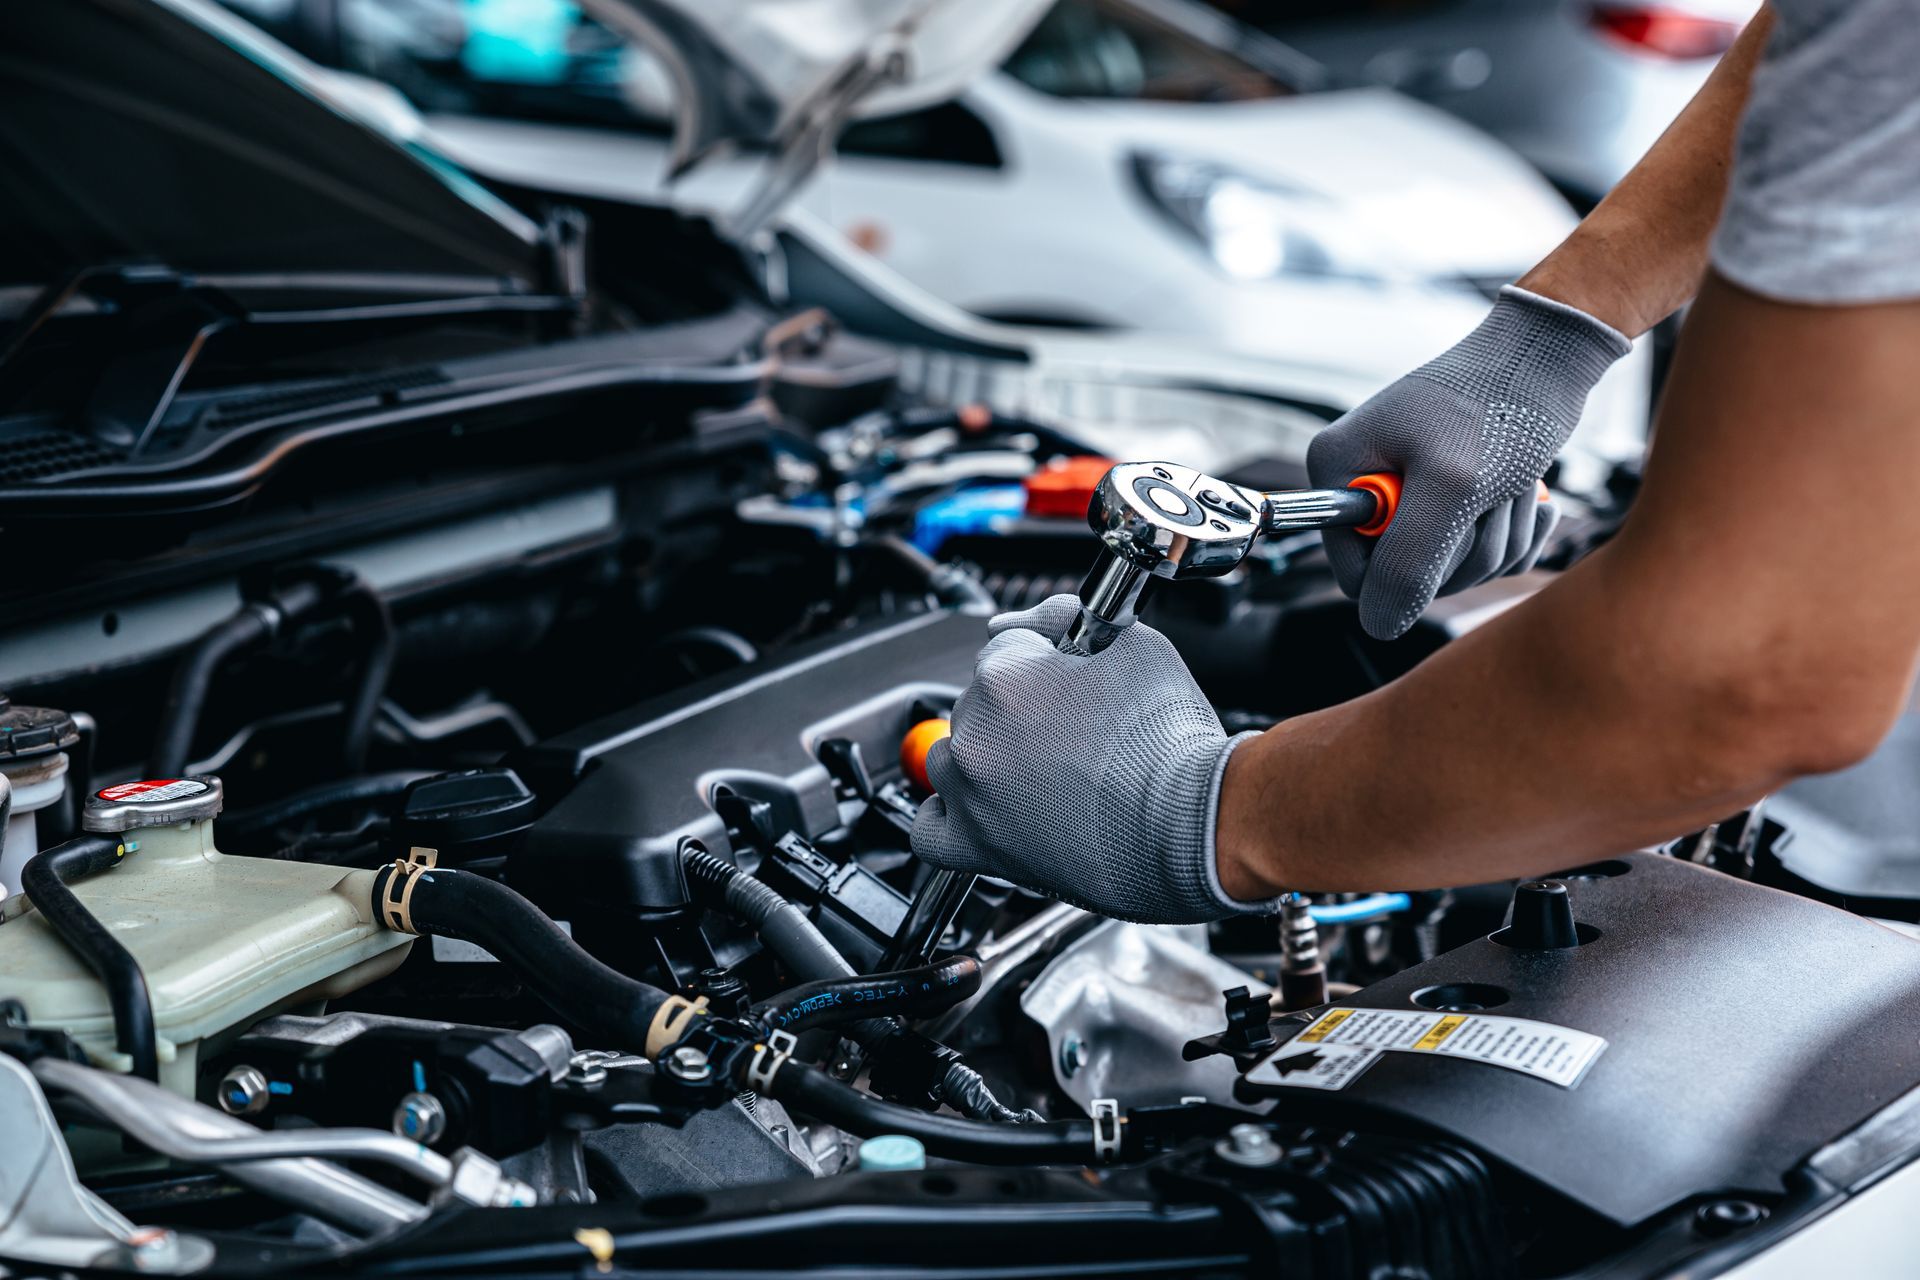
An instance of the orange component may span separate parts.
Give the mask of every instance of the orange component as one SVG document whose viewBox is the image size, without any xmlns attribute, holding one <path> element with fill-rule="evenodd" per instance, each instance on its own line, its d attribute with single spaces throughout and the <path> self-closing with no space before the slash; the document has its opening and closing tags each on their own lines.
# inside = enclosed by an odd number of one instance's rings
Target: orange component
<svg viewBox="0 0 1920 1280">
<path fill-rule="evenodd" d="M 1398 507 L 1402 491 L 1402 477 L 1391 473 L 1375 473 L 1355 478 L 1347 487 L 1371 493 L 1377 501 L 1374 516 L 1364 524 L 1356 527 L 1354 532 L 1367 537 L 1377 537 L 1388 528 Z"/>
<path fill-rule="evenodd" d="M 1545 481 L 1541 480 L 1537 482 L 1537 489 L 1536 500 L 1543 503 L 1550 500 L 1550 491 Z"/>
<path fill-rule="evenodd" d="M 1084 519 L 1096 488 L 1113 464 L 1110 459 L 1096 456 L 1077 456 L 1053 461 L 1025 479 L 1025 514 L 1030 517 Z"/>
<path fill-rule="evenodd" d="M 950 722 L 942 717 L 917 722 L 907 733 L 901 742 L 900 755 L 902 767 L 909 780 L 922 790 L 930 793 L 934 790 L 926 771 L 927 759 L 933 746 L 950 735 Z"/>
</svg>

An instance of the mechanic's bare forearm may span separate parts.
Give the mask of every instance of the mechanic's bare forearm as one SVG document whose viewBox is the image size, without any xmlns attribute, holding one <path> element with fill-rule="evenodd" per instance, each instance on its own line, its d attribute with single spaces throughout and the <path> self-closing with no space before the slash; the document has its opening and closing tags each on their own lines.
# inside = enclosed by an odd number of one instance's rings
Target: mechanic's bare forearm
<svg viewBox="0 0 1920 1280">
<path fill-rule="evenodd" d="M 1725 197 L 1735 137 L 1751 77 L 1772 26 L 1770 6 L 1757 14 L 1688 106 L 1635 167 L 1558 248 L 1518 282 L 1522 287 L 1577 307 L 1635 338 L 1691 299 L 1706 269 L 1708 248 Z"/>
<path fill-rule="evenodd" d="M 1225 776 L 1217 832 L 1223 887 L 1236 898 L 1256 899 L 1281 889 L 1420 888 L 1534 874 L 1655 843 L 1724 816 L 1793 776 L 1840 767 L 1868 752 L 1904 706 L 1920 640 L 1920 507 L 1907 494 L 1920 470 L 1920 381 L 1910 377 L 1910 352 L 1920 348 L 1920 304 L 1821 309 L 1769 303 L 1712 279 L 1690 318 L 1663 404 L 1646 486 L 1622 534 L 1529 601 L 1449 646 L 1399 681 L 1362 699 L 1289 722 L 1238 749 Z"/>
</svg>

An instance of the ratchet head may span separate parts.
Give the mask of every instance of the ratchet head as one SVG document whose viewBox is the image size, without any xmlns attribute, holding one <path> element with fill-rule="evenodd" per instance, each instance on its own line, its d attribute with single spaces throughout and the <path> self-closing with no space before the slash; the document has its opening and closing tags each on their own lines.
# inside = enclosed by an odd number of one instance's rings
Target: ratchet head
<svg viewBox="0 0 1920 1280">
<path fill-rule="evenodd" d="M 1081 588 L 1082 612 L 1058 645 L 1064 652 L 1097 654 L 1134 620 L 1142 591 L 1153 578 L 1180 580 L 1224 575 L 1242 563 L 1262 529 L 1263 497 L 1186 467 L 1152 462 L 1117 464 L 1096 487 L 1088 512 L 1089 525 L 1104 544 L 1103 554 Z"/>
<path fill-rule="evenodd" d="M 1095 490 L 1088 512 L 1089 524 L 1109 552 L 1133 564 L 1150 576 L 1179 580 L 1226 575 L 1244 560 L 1261 530 L 1262 495 L 1249 492 L 1195 470 L 1168 463 L 1122 463 L 1110 469 Z"/>
</svg>

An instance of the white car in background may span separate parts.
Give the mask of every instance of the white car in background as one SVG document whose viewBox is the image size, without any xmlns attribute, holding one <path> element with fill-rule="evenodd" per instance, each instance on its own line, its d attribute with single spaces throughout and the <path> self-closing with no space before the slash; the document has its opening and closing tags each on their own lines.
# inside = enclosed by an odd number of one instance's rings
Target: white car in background
<svg viewBox="0 0 1920 1280">
<path fill-rule="evenodd" d="M 1566 201 L 1514 153 L 1471 127 L 1387 88 L 1343 86 L 1292 48 L 1191 0 L 1061 0 L 1008 58 L 949 103 L 853 124 L 791 202 L 934 296 L 989 320 L 1081 330 L 1131 330 L 1200 342 L 1224 352 L 1281 360 L 1363 386 L 1379 386 L 1451 344 L 1482 318 L 1492 292 L 1550 251 L 1577 221 Z M 279 23 L 274 32 L 328 65 L 391 82 L 422 115 L 430 142 L 482 174 L 610 198 L 660 198 L 722 214 L 741 206 L 765 158 L 737 154 L 668 184 L 671 96 L 657 62 L 562 0 L 491 0 L 462 7 L 422 0 L 396 6 L 345 0 L 302 0 L 296 15 L 334 6 L 324 47 Z M 1582 437 L 1603 454 L 1629 456 L 1642 444 L 1649 409 L 1650 353 L 1639 350 L 1603 378 L 1592 399 Z M 269 0 L 227 0 L 259 21 Z"/>
</svg>

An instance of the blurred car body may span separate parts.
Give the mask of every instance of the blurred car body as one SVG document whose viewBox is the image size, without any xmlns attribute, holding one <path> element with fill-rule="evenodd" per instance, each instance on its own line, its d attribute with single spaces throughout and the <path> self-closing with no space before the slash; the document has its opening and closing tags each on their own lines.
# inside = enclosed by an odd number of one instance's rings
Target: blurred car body
<svg viewBox="0 0 1920 1280">
<path fill-rule="evenodd" d="M 1217 0 L 1221 7 L 1276 33 L 1346 77 L 1387 86 L 1435 105 L 1491 133 L 1525 156 L 1582 208 L 1596 202 L 1626 173 L 1691 98 L 1759 5 L 1752 0 L 1274 0 Z"/>
<path fill-rule="evenodd" d="M 841 135 L 836 157 L 799 190 L 795 204 L 936 297 L 994 321 L 1083 330 L 1127 329 L 1198 340 L 1220 349 L 1324 370 L 1342 382 L 1375 387 L 1447 346 L 1480 319 L 1489 293 L 1550 250 L 1575 222 L 1567 204 L 1508 150 L 1446 116 L 1382 88 L 1341 89 L 1317 64 L 1261 33 L 1187 0 L 1061 0 L 996 71 L 945 103 L 854 124 Z M 669 183 L 672 92 L 651 56 L 564 3 L 530 0 L 368 6 L 357 0 L 300 0 L 271 30 L 324 64 L 392 83 L 420 113 L 433 143 L 478 171 L 509 180 L 603 196 L 661 198 Z M 1639 352 L 1610 374 L 1595 395 L 1588 419 L 1611 453 L 1637 449 L 1647 416 L 1649 364 Z M 671 189 L 677 206 L 724 213 L 745 203 L 766 157 L 744 153 L 708 164 Z M 230 0 L 259 19 L 268 0 Z"/>
</svg>

